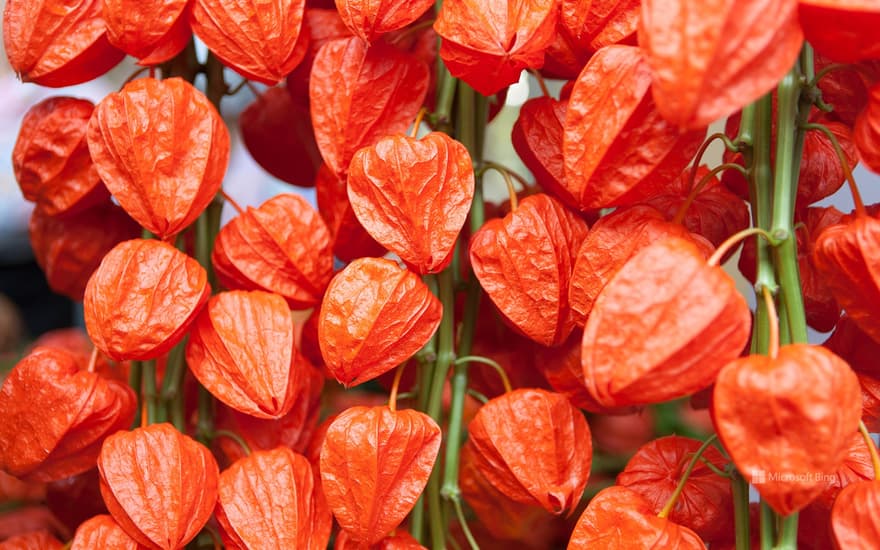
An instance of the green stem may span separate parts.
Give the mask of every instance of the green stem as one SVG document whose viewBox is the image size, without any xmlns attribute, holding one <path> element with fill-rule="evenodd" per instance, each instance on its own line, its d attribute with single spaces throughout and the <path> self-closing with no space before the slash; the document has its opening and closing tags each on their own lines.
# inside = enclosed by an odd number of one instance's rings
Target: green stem
<svg viewBox="0 0 880 550">
<path fill-rule="evenodd" d="M 754 225 L 766 230 L 770 230 L 772 219 L 772 187 L 773 181 L 770 161 L 772 117 L 772 96 L 768 94 L 757 102 L 755 113 L 753 137 L 754 146 L 753 153 L 754 164 L 750 192 L 752 199 Z M 757 262 L 755 287 L 759 292 L 762 287 L 767 287 L 775 294 L 777 289 L 777 285 L 770 257 L 769 243 L 759 240 L 756 249 Z"/>
<path fill-rule="evenodd" d="M 734 470 L 731 477 L 732 492 L 734 508 L 735 540 L 735 550 L 749 550 L 751 546 L 750 540 L 750 519 L 749 496 L 749 489 L 748 484 L 744 478 L 738 471 Z"/>
<path fill-rule="evenodd" d="M 184 431 L 183 421 L 184 395 L 181 390 L 185 373 L 184 353 L 187 338 L 185 338 L 169 352 L 166 364 L 166 369 L 161 390 L 160 397 L 166 408 L 167 415 L 178 430 Z"/>
<path fill-rule="evenodd" d="M 469 545 L 472 550 L 480 550 L 480 548 L 473 536 L 470 530 L 463 512 L 460 498 L 457 497 L 452 499 L 454 509 L 463 533 Z"/>
<path fill-rule="evenodd" d="M 135 428 L 142 424 L 141 413 L 143 402 L 142 389 L 142 379 L 143 363 L 140 361 L 131 361 L 129 375 L 129 385 L 132 389 L 137 397 L 138 402 L 135 417 L 131 427 Z"/>
<path fill-rule="evenodd" d="M 205 64 L 205 73 L 207 82 L 205 95 L 214 106 L 219 114 L 221 111 L 221 101 L 228 91 L 228 87 L 223 74 L 224 69 L 223 65 L 212 52 L 209 52 Z"/>
<path fill-rule="evenodd" d="M 157 389 L 156 374 L 156 365 L 155 360 L 143 361 L 142 374 L 142 384 L 143 398 L 146 402 L 147 414 L 147 424 L 153 424 L 165 421 L 165 413 L 164 409 L 160 407 L 159 396 Z"/>
<path fill-rule="evenodd" d="M 249 456 L 253 453 L 250 447 L 244 439 L 236 433 L 228 430 L 220 429 L 214 431 L 212 439 L 220 437 L 225 437 L 232 440 L 240 446 L 246 456 Z"/>
<path fill-rule="evenodd" d="M 775 532 L 775 514 L 765 501 L 761 500 L 760 505 L 760 532 L 761 550 L 772 550 L 776 533 Z"/>
<path fill-rule="evenodd" d="M 693 470 L 701 456 L 710 445 L 716 441 L 717 435 L 712 435 L 703 442 L 689 462 L 678 483 L 674 491 L 667 501 L 665 505 L 658 515 L 659 517 L 664 518 L 668 517 L 678 500 Z"/>
<path fill-rule="evenodd" d="M 200 385 L 198 392 L 198 418 L 196 427 L 197 439 L 206 446 L 210 444 L 211 438 L 214 432 L 214 424 L 213 420 L 214 408 L 213 396 L 205 388 Z"/>
<path fill-rule="evenodd" d="M 798 513 L 793 513 L 781 519 L 781 525 L 778 542 L 773 550 L 797 550 Z"/>
<path fill-rule="evenodd" d="M 438 333 L 438 347 L 437 358 L 430 386 L 427 412 L 437 423 L 442 425 L 442 402 L 443 390 L 449 369 L 454 359 L 454 283 L 452 274 L 449 269 L 444 269 L 438 276 L 439 297 L 443 307 L 443 311 Z M 446 523 L 443 512 L 440 489 L 440 469 L 439 464 L 434 467 L 426 489 L 428 512 L 432 544 L 432 548 L 445 548 Z"/>
<path fill-rule="evenodd" d="M 799 102 L 801 90 L 799 65 L 796 64 L 778 85 L 777 98 L 777 130 L 776 159 L 771 228 L 773 236 L 781 242 L 774 250 L 774 262 L 784 304 L 784 311 L 793 342 L 807 343 L 807 329 L 797 259 L 796 240 L 793 223 L 800 158 L 794 154 L 803 148 L 804 126 L 807 113 L 799 112 Z"/>
</svg>

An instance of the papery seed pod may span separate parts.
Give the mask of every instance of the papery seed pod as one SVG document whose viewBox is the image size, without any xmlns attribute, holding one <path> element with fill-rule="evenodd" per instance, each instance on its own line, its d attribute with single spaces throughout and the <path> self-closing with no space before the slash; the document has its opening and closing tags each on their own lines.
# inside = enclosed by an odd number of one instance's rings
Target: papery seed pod
<svg viewBox="0 0 880 550">
<path fill-rule="evenodd" d="M 295 97 L 286 87 L 275 87 L 267 90 L 239 114 L 239 126 L 244 144 L 255 161 L 271 175 L 288 183 L 302 187 L 314 187 L 314 179 L 322 161 L 315 139 L 310 117 L 307 97 Z"/>
<path fill-rule="evenodd" d="M 800 51 L 804 37 L 797 19 L 798 0 L 662 0 L 647 0 L 642 2 L 642 10 L 638 33 L 638 42 L 651 69 L 652 93 L 659 112 L 672 124 L 687 128 L 702 128 L 718 119 L 731 114 L 771 90 L 792 67 Z"/>
<path fill-rule="evenodd" d="M 265 547 L 268 543 L 274 547 L 323 550 L 327 545 L 328 539 L 317 540 L 312 531 L 316 492 L 321 490 L 315 486 L 315 477 L 307 458 L 284 447 L 266 451 L 255 451 L 250 455 L 239 460 L 221 473 L 219 478 L 216 514 L 226 548 L 241 550 Z"/>
<path fill-rule="evenodd" d="M 662 402 L 685 396 L 710 385 L 723 366 L 740 355 L 748 339 L 751 320 L 750 310 L 731 277 L 718 266 L 708 265 L 696 244 L 679 238 L 668 238 L 644 248 L 629 260 L 608 283 L 595 302 L 585 325 L 581 358 L 588 390 L 599 403 L 609 408 Z"/>
<path fill-rule="evenodd" d="M 288 306 L 281 296 L 260 291 L 231 291 L 218 294 L 211 298 L 194 323 L 186 347 L 186 361 L 192 373 L 205 388 L 221 401 L 235 409 L 258 418 L 280 418 L 289 411 L 299 396 L 295 392 L 299 372 L 295 367 L 296 350 L 294 346 L 293 323 Z"/>
<path fill-rule="evenodd" d="M 640 2 L 636 0 L 561 0 L 560 20 L 565 27 L 571 33 L 577 37 L 579 42 L 588 43 L 591 50 L 596 51 L 605 46 L 616 44 L 635 44 L 635 37 L 640 16 Z"/>
<path fill-rule="evenodd" d="M 46 494 L 46 504 L 52 515 L 60 521 L 72 532 L 76 530 L 78 526 L 94 516 L 109 513 L 100 492 L 100 482 L 96 461 L 93 461 L 93 467 L 84 473 L 51 482 L 47 485 Z"/>
<path fill-rule="evenodd" d="M 66 97 L 51 97 L 32 106 L 24 116 L 12 154 L 12 165 L 15 176 L 25 199 L 34 202 L 49 216 L 74 213 L 108 200 L 109 194 L 92 163 L 86 140 L 86 132 L 94 107 L 90 101 Z"/>
<path fill-rule="evenodd" d="M 307 309 L 318 304 L 332 276 L 333 264 L 330 233 L 323 220 L 305 199 L 295 194 L 280 194 L 265 202 L 256 209 L 250 207 L 222 228 L 216 238 L 212 259 L 219 281 L 229 289 L 263 290 L 281 295 L 287 302 L 290 309 Z"/>
<path fill-rule="evenodd" d="M 519 115 L 514 123 L 511 134 L 511 142 L 519 157 L 534 176 L 536 181 L 544 191 L 561 201 L 567 206 L 574 209 L 579 209 L 578 201 L 569 190 L 565 180 L 563 145 L 564 124 L 568 101 L 559 101 L 550 97 L 543 96 L 527 100 L 521 107 Z"/>
<path fill-rule="evenodd" d="M 552 524 L 554 516 L 536 503 L 526 504 L 511 499 L 494 487 L 477 467 L 474 446 L 466 442 L 460 449 L 459 484 L 463 498 L 474 512 L 478 520 L 495 539 L 510 541 L 520 541 L 524 539 L 539 540 L 547 540 L 549 536 L 548 529 Z"/>
<path fill-rule="evenodd" d="M 42 502 L 45 498 L 46 492 L 46 488 L 45 484 L 36 482 L 25 482 L 12 475 L 0 469 L 0 503 L 4 503 L 16 501 L 23 502 Z"/>
<path fill-rule="evenodd" d="M 103 18 L 106 23 L 109 42 L 126 53 L 138 59 L 142 65 L 153 65 L 167 61 L 180 53 L 189 41 L 191 36 L 188 10 L 189 0 L 103 0 Z"/>
<path fill-rule="evenodd" d="M 474 174 L 470 154 L 461 143 L 440 132 L 433 132 L 419 139 L 398 135 L 383 138 L 373 145 L 358 150 L 353 157 L 348 174 L 348 195 L 353 211 L 363 226 L 377 242 L 398 256 L 418 274 L 439 273 L 450 263 L 454 246 L 469 212 L 474 192 Z"/>
<path fill-rule="evenodd" d="M 558 12 L 558 2 L 547 0 L 528 0 L 475 2 L 467 0 L 446 0 L 440 10 L 433 28 L 442 39 L 440 56 L 452 75 L 465 81 L 479 93 L 488 96 L 496 93 L 517 81 L 521 72 L 528 68 L 539 68 L 543 65 L 545 51 L 554 38 Z"/>
<path fill-rule="evenodd" d="M 803 29 L 804 37 L 820 54 L 836 62 L 851 63 L 858 61 L 880 58 L 880 41 L 874 31 L 880 23 L 880 6 L 869 0 L 798 0 L 799 23 Z"/>
<path fill-rule="evenodd" d="M 838 320 L 833 332 L 822 345 L 846 361 L 855 372 L 865 374 L 880 379 L 880 364 L 877 360 L 880 355 L 880 343 L 874 340 L 857 326 L 849 316 L 845 315 Z"/>
<path fill-rule="evenodd" d="M 141 229 L 122 209 L 108 201 L 107 202 L 71 216 L 59 217 L 48 216 L 41 208 L 36 208 L 31 215 L 29 226 L 30 243 L 36 260 L 45 275 L 50 288 L 57 293 L 65 295 L 76 301 L 82 301 L 87 283 L 105 255 L 120 242 L 138 237 Z"/>
<path fill-rule="evenodd" d="M 583 370 L 581 363 L 581 351 L 582 333 L 581 329 L 575 329 L 566 342 L 554 348 L 539 347 L 535 351 L 534 368 L 541 372 L 553 390 L 564 395 L 577 407 L 594 413 L 611 413 L 608 409 L 599 405 L 586 389 Z"/>
<path fill-rule="evenodd" d="M 563 395 L 536 389 L 523 389 L 509 392 L 490 401 L 481 408 L 468 426 L 469 442 L 475 451 L 474 461 L 479 471 L 498 491 L 517 502 L 538 505 L 554 515 L 572 511 L 579 502 L 587 482 L 592 460 L 592 449 L 589 426 L 581 413 Z"/>
<path fill-rule="evenodd" d="M 286 79 L 287 88 L 295 100 L 303 100 L 308 106 L 310 75 L 314 60 L 318 52 L 323 45 L 332 40 L 352 37 L 353 35 L 343 22 L 335 8 L 335 4 L 331 3 L 332 9 L 314 7 L 311 2 L 307 2 L 308 5 L 304 13 L 303 32 L 308 32 L 309 36 L 308 50 L 304 59 Z"/>
<path fill-rule="evenodd" d="M 833 111 L 826 114 L 830 119 L 841 122 L 851 129 L 857 116 L 863 109 L 868 101 L 868 90 L 874 82 L 880 79 L 880 64 L 875 60 L 850 65 L 827 73 L 817 83 L 817 87 L 821 90 L 823 102 L 833 107 Z M 834 62 L 818 52 L 814 52 L 815 70 L 817 74 Z"/>
<path fill-rule="evenodd" d="M 42 505 L 19 503 L 8 503 L 9 509 L 0 515 L 0 541 L 5 541 L 21 535 L 30 534 L 40 531 L 46 532 L 63 540 L 70 539 L 72 532 L 52 514 L 48 507 Z M 36 546 L 35 550 L 43 550 L 43 546 Z M 0 542 L 0 548 L 9 548 L 3 546 L 4 542 Z"/>
<path fill-rule="evenodd" d="M 599 219 L 587 234 L 576 253 L 569 291 L 569 300 L 578 326 L 584 324 L 598 296 L 613 277 L 632 257 L 645 247 L 666 237 L 679 237 L 694 242 L 708 258 L 713 248 L 709 242 L 691 233 L 682 225 L 668 222 L 661 212 L 649 205 L 636 205 L 631 207 L 621 208 Z"/>
<path fill-rule="evenodd" d="M 93 372 L 80 371 L 75 356 L 63 350 L 48 348 L 37 348 L 20 361 L 9 374 L 0 390 L 0 468 L 15 476 L 28 481 L 53 481 L 75 475 L 93 468 L 104 438 L 117 431 L 128 427 L 134 419 L 137 403 L 134 393 L 126 384 L 102 378 Z"/>
<path fill-rule="evenodd" d="M 161 356 L 182 339 L 201 308 L 211 295 L 205 270 L 193 259 L 168 244 L 159 241 L 136 239 L 120 243 L 107 254 L 88 282 L 84 297 L 84 312 L 86 328 L 91 339 L 102 352 L 114 360 L 146 360 Z"/>
<path fill-rule="evenodd" d="M 830 288 L 831 293 L 853 322 L 874 340 L 880 341 L 880 275 L 877 270 L 880 265 L 880 249 L 877 245 L 880 240 L 880 220 L 864 215 L 857 215 L 856 217 L 843 223 L 826 227 L 816 239 L 812 255 L 813 263 L 818 274 Z"/>
<path fill-rule="evenodd" d="M 880 480 L 855 482 L 844 488 L 838 496 L 832 509 L 831 526 L 836 547 L 857 550 L 870 550 L 880 544 L 880 519 L 875 512 L 880 504 Z"/>
<path fill-rule="evenodd" d="M 310 78 L 309 92 L 311 113 L 317 145 L 326 164 L 337 177 L 344 177 L 356 150 L 372 144 L 387 135 L 404 132 L 414 119 L 425 98 L 429 81 L 429 72 L 426 64 L 413 56 L 384 43 L 379 43 L 369 46 L 360 39 L 354 37 L 330 41 L 322 47 L 316 56 Z"/>
<path fill-rule="evenodd" d="M 525 198 L 516 210 L 501 219 L 492 219 L 472 236 L 469 253 L 474 272 L 481 285 L 504 316 L 516 329 L 538 343 L 549 346 L 559 345 L 567 339 L 575 325 L 573 314 L 569 304 L 568 291 L 575 255 L 588 231 L 587 224 L 554 199 L 543 193 Z"/>
<path fill-rule="evenodd" d="M 35 531 L 11 537 L 1 542 L 0 543 L 0 550 L 62 550 L 65 546 L 47 531 Z"/>
<path fill-rule="evenodd" d="M 223 63 L 246 78 L 272 86 L 281 81 L 302 61 L 307 49 L 300 42 L 305 0 L 272 0 L 268 2 L 253 0 L 194 0 L 190 21 L 193 31 Z"/>
<path fill-rule="evenodd" d="M 568 550 L 587 550 L 598 547 L 612 549 L 639 548 L 689 550 L 703 550 L 705 545 L 696 533 L 665 518 L 658 517 L 650 502 L 634 491 L 625 487 L 613 486 L 601 491 L 594 497 L 578 520 L 568 545 Z"/>
<path fill-rule="evenodd" d="M 869 169 L 876 173 L 880 173 L 880 84 L 871 87 L 869 91 L 869 99 L 866 106 L 857 117 L 853 131 L 853 140 L 856 145 L 860 158 Z"/>
<path fill-rule="evenodd" d="M 315 182 L 316 200 L 320 214 L 326 223 L 332 237 L 332 243 L 333 254 L 338 258 L 344 261 L 352 261 L 363 256 L 383 256 L 387 251 L 369 235 L 357 219 L 348 200 L 346 180 L 335 175 L 326 165 L 322 165 L 317 174 Z"/>
<path fill-rule="evenodd" d="M 229 135 L 224 122 L 208 99 L 192 85 L 179 78 L 161 80 L 142 78 L 128 83 L 119 93 L 111 93 L 98 104 L 89 125 L 87 138 L 90 152 L 98 172 L 114 197 L 132 218 L 161 239 L 172 237 L 193 223 L 210 202 L 219 189 L 226 170 L 230 150 Z"/>
<path fill-rule="evenodd" d="M 342 528 L 355 540 L 369 544 L 377 543 L 390 531 L 400 524 L 415 504 L 426 485 L 440 447 L 441 430 L 429 416 L 414 410 L 392 410 L 385 406 L 373 407 L 353 407 L 341 413 L 328 428 L 321 450 L 320 467 L 323 490 L 331 510 Z"/>
<path fill-rule="evenodd" d="M 856 431 L 861 413 L 860 389 L 855 374 L 845 362 L 825 348 L 803 344 L 781 346 L 777 357 L 753 355 L 732 361 L 718 375 L 713 396 L 713 421 L 721 441 L 744 477 L 754 484 L 764 500 L 779 514 L 788 515 L 801 509 L 821 493 L 827 483 L 825 478 L 836 470 L 846 455 L 851 434 Z"/>
<path fill-rule="evenodd" d="M 107 72 L 121 61 L 125 54 L 111 45 L 107 39 L 105 24 L 101 16 L 102 0 L 76 0 L 72 2 L 64 0 L 8 0 L 5 4 L 3 19 L 4 48 L 10 65 L 23 81 L 50 87 L 64 87 L 89 81 Z"/>
<path fill-rule="evenodd" d="M 377 258 L 362 258 L 352 262 L 332 280 L 322 303 L 318 320 L 319 344 L 327 367 L 338 381 L 348 387 L 354 386 L 378 376 L 410 358 L 430 339 L 439 325 L 443 306 L 418 276 L 390 260 Z"/>
<path fill-rule="evenodd" d="M 405 27 L 418 19 L 434 4 L 431 0 L 382 0 L 375 2 L 360 0 L 337 0 L 336 5 L 340 18 L 351 31 L 366 42 L 373 42 L 382 35 Z"/>
<path fill-rule="evenodd" d="M 81 524 L 77 529 L 69 550 L 93 550 L 99 548 L 111 550 L 140 550 L 141 546 L 122 529 L 112 516 L 104 514 L 93 517 Z"/>
<path fill-rule="evenodd" d="M 667 516 L 669 520 L 693 530 L 704 540 L 713 540 L 723 535 L 733 525 L 733 511 L 730 481 L 710 469 L 703 460 L 723 471 L 728 462 L 717 448 L 711 446 L 706 448 L 691 472 L 675 505 Z M 654 440 L 641 447 L 629 461 L 624 469 L 617 477 L 617 484 L 639 493 L 651 504 L 654 513 L 660 513 L 676 489 L 687 466 L 703 442 L 697 440 L 673 435 Z"/>
<path fill-rule="evenodd" d="M 418 541 L 407 532 L 401 529 L 395 529 L 392 533 L 382 539 L 374 545 L 369 546 L 370 550 L 428 550 L 427 548 L 419 544 Z M 335 541 L 334 550 L 362 550 L 366 547 L 363 543 L 353 540 L 350 536 L 344 529 L 340 529 Z"/>
<path fill-rule="evenodd" d="M 301 353 L 297 353 L 294 362 L 293 369 L 297 370 L 293 394 L 297 396 L 290 411 L 278 419 L 261 419 L 227 407 L 218 408 L 215 420 L 217 427 L 239 434 L 252 450 L 270 450 L 283 446 L 301 454 L 305 453 L 317 427 L 321 405 L 321 397 L 325 379 L 323 373 L 307 361 Z M 228 438 L 219 438 L 219 447 L 231 462 L 244 457 L 243 450 L 239 444 Z"/>
<path fill-rule="evenodd" d="M 213 512 L 218 492 L 218 467 L 209 450 L 191 438 L 181 433 L 168 423 L 162 423 L 115 434 L 105 441 L 98 460 L 98 466 L 101 478 L 101 492 L 112 516 L 132 539 L 149 548 L 173 550 L 183 547 L 198 534 Z"/>
<path fill-rule="evenodd" d="M 689 231 L 705 238 L 715 247 L 719 246 L 730 236 L 749 227 L 750 221 L 749 209 L 746 203 L 721 184 L 717 177 L 711 177 L 696 194 L 681 219 L 681 224 Z M 644 201 L 663 213 L 666 219 L 673 220 L 685 204 L 694 186 L 698 185 L 709 173 L 707 166 L 699 166 L 695 172 L 692 181 L 690 169 L 684 171 L 680 177 L 673 179 L 668 187 L 662 192 Z"/>
<path fill-rule="evenodd" d="M 692 130 L 683 130 L 664 120 L 656 109 L 649 90 L 652 80 L 650 70 L 640 49 L 632 46 L 607 46 L 593 55 L 578 77 L 569 100 L 564 129 L 565 184 L 582 209 L 600 208 L 632 204 L 643 201 L 666 188 L 668 182 L 679 176 L 695 154 L 705 134 L 705 128 L 697 126 Z"/>
</svg>

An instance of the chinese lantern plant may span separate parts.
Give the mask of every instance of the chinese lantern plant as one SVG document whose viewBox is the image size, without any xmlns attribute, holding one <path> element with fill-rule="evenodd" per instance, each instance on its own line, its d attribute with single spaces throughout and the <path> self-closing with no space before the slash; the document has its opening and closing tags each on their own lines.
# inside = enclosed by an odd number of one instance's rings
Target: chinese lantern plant
<svg viewBox="0 0 880 550">
<path fill-rule="evenodd" d="M 31 245 L 53 288 L 83 302 L 90 352 L 56 338 L 30 351 L 6 377 L 0 392 L 0 469 L 1 511 L 23 495 L 44 495 L 66 520 L 68 530 L 0 520 L 0 547 L 248 548 L 336 548 L 559 547 L 749 548 L 751 543 L 787 550 L 801 540 L 827 526 L 820 538 L 848 548 L 877 548 L 877 480 L 868 480 L 866 455 L 880 477 L 880 461 L 866 431 L 877 426 L 880 373 L 871 363 L 870 345 L 880 345 L 880 221 L 862 204 L 851 172 L 856 161 L 880 167 L 880 40 L 874 29 L 880 7 L 862 0 L 505 0 L 469 1 L 131 0 L 7 0 L 3 40 L 12 69 L 26 82 L 52 87 L 88 82 L 131 54 L 145 68 L 96 103 L 59 94 L 33 105 L 22 121 L 11 164 L 24 198 L 36 205 L 30 226 Z M 242 208 L 224 190 L 231 142 L 227 124 L 238 125 L 260 168 L 296 186 L 315 186 L 316 206 L 291 192 Z M 492 97 L 501 97 L 526 69 L 542 89 L 517 114 L 509 141 L 536 181 L 484 156 Z M 704 423 L 717 433 L 704 441 L 644 429 L 654 419 L 668 427 L 671 402 L 698 393 L 711 399 Z M 602 426 L 635 424 L 594 415 L 641 412 L 633 457 L 613 456 L 601 443 Z M 740 264 L 759 296 L 753 312 L 721 265 L 748 238 Z M 857 207 L 850 215 L 813 205 L 847 180 Z M 504 208 L 486 201 L 485 173 L 500 172 L 510 197 Z M 223 97 L 250 89 L 260 94 L 236 119 L 222 104 Z M 824 347 L 807 344 L 806 323 L 836 332 Z M 749 482 L 761 497 L 760 523 L 750 513 Z M 706 136 L 709 123 L 733 115 L 727 132 Z M 78 514 L 57 506 L 100 494 Z M 728 162 L 712 165 L 705 150 L 719 143 Z M 543 77 L 568 79 L 557 97 Z M 226 202 L 235 210 L 222 230 L 219 213 Z M 860 428 L 868 452 L 852 450 Z"/>
</svg>

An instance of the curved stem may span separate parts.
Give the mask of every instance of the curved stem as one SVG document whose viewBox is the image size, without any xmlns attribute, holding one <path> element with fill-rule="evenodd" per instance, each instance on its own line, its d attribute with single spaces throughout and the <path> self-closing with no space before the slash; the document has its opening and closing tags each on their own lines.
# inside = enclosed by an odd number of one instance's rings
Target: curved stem
<svg viewBox="0 0 880 550">
<path fill-rule="evenodd" d="M 779 320 L 774 299 L 770 290 L 766 287 L 762 287 L 761 291 L 762 293 L 766 309 L 768 313 L 769 327 L 769 339 L 768 356 L 775 359 L 778 355 L 779 347 Z"/>
<path fill-rule="evenodd" d="M 533 69 L 529 69 L 529 72 L 537 81 L 544 97 L 552 97 L 547 86 L 545 81 L 543 77 L 538 70 L 531 68 Z"/>
<path fill-rule="evenodd" d="M 480 548 L 473 536 L 470 530 L 463 512 L 460 498 L 454 498 L 452 501 L 454 509 L 463 533 L 469 545 L 472 550 L 480 550 Z"/>
<path fill-rule="evenodd" d="M 222 186 L 219 191 L 220 195 L 222 196 L 224 200 L 228 202 L 237 212 L 240 215 L 244 213 L 244 209 L 230 196 L 226 193 Z"/>
<path fill-rule="evenodd" d="M 868 448 L 872 463 L 876 480 L 880 480 L 880 455 L 878 455 L 878 450 L 872 439 L 864 422 L 860 420 L 859 425 L 859 430 Z"/>
<path fill-rule="evenodd" d="M 87 368 L 87 372 L 91 373 L 95 372 L 99 352 L 96 346 L 93 345 L 93 348 Z"/>
<path fill-rule="evenodd" d="M 856 184 L 849 164 L 836 137 L 825 125 L 817 123 L 809 123 L 802 126 L 803 130 L 814 130 L 822 132 L 830 141 L 834 149 L 839 162 L 844 171 L 845 177 L 849 187 L 857 216 L 862 217 L 867 215 L 864 204 Z"/>
<path fill-rule="evenodd" d="M 414 139 L 417 138 L 420 126 L 422 121 L 427 113 L 427 109 L 423 106 L 418 112 L 411 129 L 410 137 Z"/>
<path fill-rule="evenodd" d="M 215 439 L 219 437 L 225 437 L 232 440 L 241 447 L 247 457 L 253 453 L 250 447 L 244 439 L 236 433 L 229 430 L 222 429 L 214 430 L 212 439 Z"/>
<path fill-rule="evenodd" d="M 511 177 L 517 181 L 524 188 L 529 188 L 532 184 L 525 178 L 512 169 L 498 162 L 486 160 L 488 161 L 482 161 L 482 167 L 475 175 L 481 176 L 490 169 L 493 169 L 502 174 L 506 172 Z"/>
<path fill-rule="evenodd" d="M 486 357 L 469 355 L 467 356 L 460 357 L 453 362 L 456 365 L 462 364 L 470 362 L 484 364 L 493 368 L 497 373 L 501 379 L 506 393 L 512 392 L 512 387 L 509 378 L 501 365 L 492 359 Z"/>
<path fill-rule="evenodd" d="M 759 235 L 765 238 L 771 244 L 776 242 L 770 233 L 759 227 L 751 227 L 740 231 L 729 237 L 723 242 L 719 246 L 708 260 L 707 263 L 710 265 L 718 265 L 722 257 L 731 249 L 736 246 L 744 239 L 753 235 Z"/>
<path fill-rule="evenodd" d="M 679 498 L 697 462 L 708 447 L 718 438 L 715 434 L 706 439 L 691 459 L 688 464 L 672 495 L 670 496 L 662 510 L 658 513 L 658 517 L 666 519 L 673 509 Z"/>
<path fill-rule="evenodd" d="M 396 411 L 396 405 L 400 383 L 403 371 L 405 367 L 406 363 L 405 362 L 397 367 L 393 381 L 389 397 L 389 408 L 392 412 Z"/>
<path fill-rule="evenodd" d="M 704 187 L 720 172 L 730 169 L 734 169 L 740 172 L 745 177 L 747 177 L 747 170 L 743 167 L 734 163 L 725 163 L 714 168 L 708 173 L 694 186 L 693 180 L 696 174 L 696 169 L 692 170 L 690 182 L 688 186 L 690 190 L 686 199 L 682 204 L 671 221 L 670 223 L 681 224 L 689 208 Z"/>
<path fill-rule="evenodd" d="M 798 513 L 795 512 L 781 519 L 781 523 L 778 542 L 774 548 L 774 550 L 796 550 L 798 547 L 797 542 L 798 520 Z"/>
</svg>

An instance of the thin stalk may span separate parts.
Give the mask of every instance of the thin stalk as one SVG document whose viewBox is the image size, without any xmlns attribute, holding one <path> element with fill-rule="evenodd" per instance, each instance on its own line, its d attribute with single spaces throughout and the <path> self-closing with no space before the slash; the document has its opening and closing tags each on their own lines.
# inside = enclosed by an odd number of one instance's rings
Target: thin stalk
<svg viewBox="0 0 880 550">
<path fill-rule="evenodd" d="M 689 192 L 684 202 L 679 208 L 671 222 L 677 224 L 681 224 L 689 208 L 702 190 L 718 173 L 730 169 L 734 169 L 742 173 L 744 177 L 747 177 L 747 170 L 738 164 L 732 163 L 726 163 L 718 166 L 709 171 L 706 175 L 702 177 L 698 183 L 694 186 L 694 181 L 696 169 L 693 170 L 690 177 Z"/>
<path fill-rule="evenodd" d="M 712 435 L 703 442 L 689 462 L 678 483 L 674 491 L 667 501 L 663 508 L 657 515 L 661 518 L 667 518 L 675 506 L 691 474 L 699 459 L 708 447 L 717 440 L 717 435 Z"/>
<path fill-rule="evenodd" d="M 406 363 L 405 362 L 397 367 L 393 381 L 389 397 L 389 402 L 388 404 L 389 408 L 392 412 L 396 410 L 397 401 L 400 383 L 403 371 L 405 367 Z"/>
<path fill-rule="evenodd" d="M 469 545 L 472 550 L 480 550 L 480 548 L 473 536 L 470 530 L 463 512 L 460 498 L 454 498 L 452 501 L 454 509 L 463 533 Z"/>
<path fill-rule="evenodd" d="M 230 196 L 226 193 L 222 186 L 219 190 L 219 194 L 223 197 L 223 199 L 231 205 L 236 211 L 240 215 L 244 213 L 244 209 Z"/>
<path fill-rule="evenodd" d="M 762 287 L 762 293 L 766 310 L 768 313 L 769 337 L 768 356 L 772 358 L 776 358 L 778 354 L 780 337 L 779 332 L 779 320 L 774 299 L 772 295 L 767 287 Z"/>
<path fill-rule="evenodd" d="M 214 106 L 218 112 L 221 112 L 221 100 L 227 95 L 228 89 L 224 76 L 224 66 L 211 51 L 209 52 L 206 61 L 204 70 L 207 81 L 205 95 Z"/>
<path fill-rule="evenodd" d="M 155 360 L 143 361 L 142 376 L 142 384 L 143 400 L 146 405 L 147 416 L 146 421 L 148 425 L 163 422 L 165 419 L 164 411 L 159 405 L 159 396 L 157 391 L 156 370 Z"/>
<path fill-rule="evenodd" d="M 878 455 L 878 451 L 876 446 L 864 422 L 860 420 L 859 425 L 859 430 L 869 451 L 871 458 L 876 481 L 880 479 L 880 455 Z"/>
<path fill-rule="evenodd" d="M 96 346 L 93 345 L 93 348 L 87 368 L 87 372 L 91 373 L 95 372 L 99 352 Z"/>
<path fill-rule="evenodd" d="M 198 416 L 196 428 L 197 438 L 203 444 L 208 445 L 214 432 L 214 425 L 213 418 L 214 406 L 213 397 L 205 388 L 200 385 L 198 392 Z"/>
<path fill-rule="evenodd" d="M 748 483 L 738 471 L 734 470 L 732 473 L 731 483 L 734 508 L 735 540 L 735 550 L 750 550 L 750 520 L 749 497 L 749 490 Z"/>
<path fill-rule="evenodd" d="M 718 265 L 723 257 L 734 247 L 738 245 L 741 241 L 750 236 L 756 235 L 760 235 L 768 242 L 772 243 L 774 240 L 770 233 L 759 227 L 751 227 L 740 231 L 729 237 L 725 241 L 720 244 L 707 261 L 708 265 Z"/>
<path fill-rule="evenodd" d="M 142 421 L 141 416 L 141 412 L 143 404 L 143 398 L 141 390 L 142 384 L 142 377 L 143 363 L 140 361 L 132 361 L 130 366 L 129 375 L 129 385 L 132 389 L 137 397 L 138 401 L 135 418 L 132 424 L 133 428 L 141 425 Z"/>
<path fill-rule="evenodd" d="M 214 431 L 212 439 L 215 439 L 219 437 L 225 437 L 232 440 L 240 446 L 246 456 L 250 456 L 252 452 L 250 447 L 244 439 L 236 433 L 228 430 L 221 429 Z"/>
<path fill-rule="evenodd" d="M 511 392 L 512 388 L 509 378 L 503 367 L 498 363 L 492 359 L 480 356 L 470 356 L 461 356 L 454 361 L 454 365 L 458 365 L 471 362 L 483 364 L 492 367 L 501 379 L 504 388 L 506 393 Z"/>
<path fill-rule="evenodd" d="M 535 78 L 538 83 L 542 93 L 543 97 L 551 97 L 549 90 L 543 77 L 538 70 L 533 69 L 529 69 L 529 73 Z"/>
<path fill-rule="evenodd" d="M 834 149 L 839 162 L 844 171 L 845 177 L 848 184 L 853 201 L 856 214 L 861 217 L 867 215 L 865 207 L 859 191 L 852 174 L 851 168 L 844 153 L 836 137 L 825 125 L 816 123 L 803 124 L 802 128 L 807 131 L 813 130 L 822 132 L 831 143 Z"/>
</svg>

